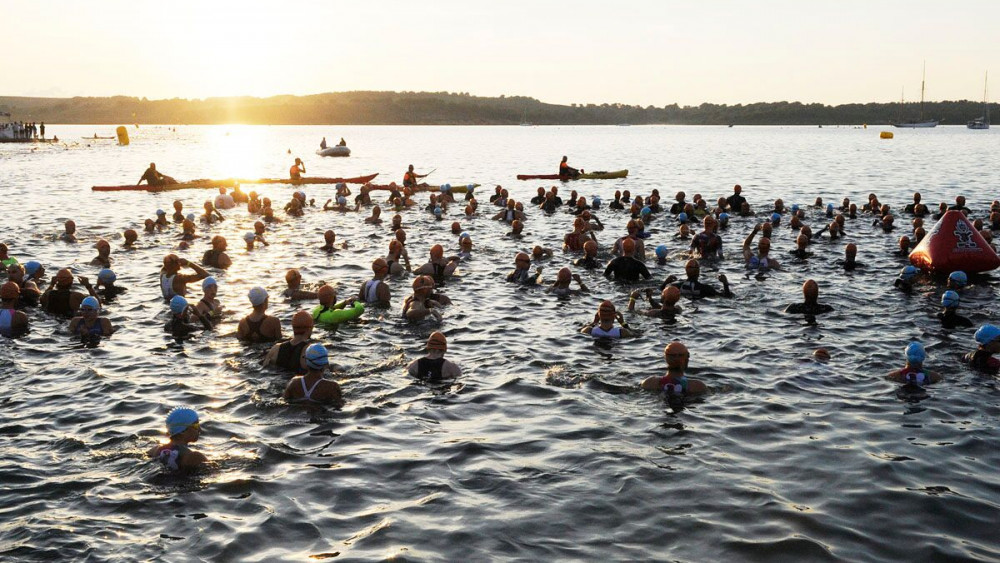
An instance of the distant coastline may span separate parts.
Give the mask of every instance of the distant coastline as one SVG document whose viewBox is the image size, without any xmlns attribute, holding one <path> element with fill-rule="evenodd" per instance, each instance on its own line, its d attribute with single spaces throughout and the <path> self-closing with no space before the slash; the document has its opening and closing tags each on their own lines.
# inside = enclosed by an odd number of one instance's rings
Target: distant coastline
<svg viewBox="0 0 1000 563">
<path fill-rule="evenodd" d="M 480 97 L 462 93 L 430 92 L 388 92 L 356 91 L 302 96 L 283 95 L 265 98 L 243 97 L 151 100 L 126 96 L 57 98 L 0 96 L 0 113 L 10 113 L 15 120 L 68 124 L 214 124 L 237 123 L 273 125 L 517 125 L 525 121 L 535 125 L 618 125 L 622 124 L 735 125 L 882 125 L 900 117 L 900 103 L 858 103 L 833 106 L 815 103 L 777 102 L 730 105 L 706 104 L 695 106 L 634 106 L 619 104 L 557 105 L 522 96 Z M 943 125 L 959 125 L 982 114 L 982 101 L 959 100 L 924 103 L 924 114 L 942 121 Z M 918 103 L 908 103 L 902 109 L 903 120 L 918 115 Z M 1000 114 L 1000 104 L 990 104 L 993 114 Z"/>
</svg>

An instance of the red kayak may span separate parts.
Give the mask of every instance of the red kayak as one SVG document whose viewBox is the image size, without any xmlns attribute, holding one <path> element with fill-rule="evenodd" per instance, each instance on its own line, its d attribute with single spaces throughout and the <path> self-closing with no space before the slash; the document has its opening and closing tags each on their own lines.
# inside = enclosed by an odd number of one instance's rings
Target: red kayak
<svg viewBox="0 0 1000 563">
<path fill-rule="evenodd" d="M 92 191 L 137 191 L 154 192 L 171 191 L 187 189 L 216 189 L 220 187 L 231 187 L 237 183 L 246 184 L 289 184 L 293 185 L 314 184 L 332 184 L 341 183 L 364 184 L 369 182 L 376 177 L 378 173 L 364 176 L 349 178 L 304 177 L 297 180 L 287 179 L 222 179 L 218 180 L 204 179 L 159 186 L 140 185 L 100 186 L 92 186 Z"/>
<path fill-rule="evenodd" d="M 615 171 L 604 171 L 581 173 L 575 177 L 571 176 L 562 176 L 557 174 L 537 175 L 517 175 L 517 180 L 558 180 L 565 181 L 585 179 L 617 179 L 626 178 L 628 174 L 628 169 Z"/>
</svg>

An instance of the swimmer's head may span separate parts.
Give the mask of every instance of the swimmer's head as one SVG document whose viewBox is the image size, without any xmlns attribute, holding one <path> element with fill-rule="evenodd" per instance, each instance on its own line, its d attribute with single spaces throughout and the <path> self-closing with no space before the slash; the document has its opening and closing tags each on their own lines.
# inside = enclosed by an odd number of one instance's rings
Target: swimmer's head
<svg viewBox="0 0 1000 563">
<path fill-rule="evenodd" d="M 537 245 L 532 248 L 532 255 L 533 259 L 541 259 L 544 255 L 544 250 L 541 246 Z"/>
<path fill-rule="evenodd" d="M 770 246 L 770 239 L 766 237 L 760 239 L 758 243 L 758 253 L 765 253 L 769 252 Z"/>
<path fill-rule="evenodd" d="M 1000 338 L 1000 328 L 991 324 L 985 324 L 978 329 L 975 334 L 975 338 L 976 342 L 983 346 L 989 345 Z"/>
<path fill-rule="evenodd" d="M 333 244 L 336 239 L 336 233 L 332 230 L 328 230 L 324 232 L 324 240 L 329 244 Z"/>
<path fill-rule="evenodd" d="M 678 216 L 677 218 L 678 222 L 682 223 L 687 222 L 688 218 L 688 217 L 687 213 L 683 212 L 681 212 Z"/>
<path fill-rule="evenodd" d="M 268 299 L 268 292 L 263 287 L 257 286 L 248 291 L 248 298 L 253 307 L 258 307 L 266 304 Z"/>
<path fill-rule="evenodd" d="M 387 263 L 385 259 L 381 258 L 376 258 L 372 263 L 372 271 L 377 275 L 381 275 L 387 272 L 389 268 Z"/>
<path fill-rule="evenodd" d="M 521 252 L 515 256 L 515 267 L 522 269 L 527 269 L 530 265 L 531 258 L 527 253 Z"/>
<path fill-rule="evenodd" d="M 421 275 L 414 279 L 412 283 L 412 287 L 415 293 L 422 291 L 429 291 L 435 288 L 435 284 L 433 278 L 427 275 Z"/>
<path fill-rule="evenodd" d="M 98 311 L 100 307 L 100 304 L 96 297 L 88 296 L 81 301 L 80 308 L 80 312 L 91 311 L 95 312 Z"/>
<path fill-rule="evenodd" d="M 290 285 L 299 282 L 301 279 L 301 274 L 297 269 L 293 268 L 286 271 L 285 278 L 286 283 Z"/>
<path fill-rule="evenodd" d="M 775 225 L 779 224 L 781 220 L 781 215 L 776 212 L 771 214 L 770 220 L 773 225 Z"/>
<path fill-rule="evenodd" d="M 392 239 L 389 244 L 389 252 L 395 254 L 402 252 L 403 246 L 401 242 L 396 239 Z"/>
<path fill-rule="evenodd" d="M 597 242 L 593 240 L 589 240 L 584 243 L 584 251 L 586 256 L 591 257 L 596 256 L 598 248 Z"/>
<path fill-rule="evenodd" d="M 169 412 L 166 419 L 167 434 L 171 437 L 176 436 L 188 430 L 189 428 L 196 427 L 200 429 L 199 418 L 196 412 L 192 409 L 184 407 L 176 407 Z"/>
<path fill-rule="evenodd" d="M 0 299 L 6 300 L 15 299 L 19 297 L 20 293 L 20 289 L 17 283 L 9 281 L 0 286 Z"/>
<path fill-rule="evenodd" d="M 336 301 L 337 293 L 335 288 L 331 285 L 322 285 L 317 292 L 318 300 L 321 305 L 328 306 L 332 305 Z"/>
<path fill-rule="evenodd" d="M 248 232 L 243 235 L 243 240 L 248 244 L 252 244 L 255 240 L 257 235 L 253 232 Z"/>
<path fill-rule="evenodd" d="M 218 287 L 217 280 L 211 276 L 207 276 L 202 282 L 202 287 L 203 291 L 207 291 L 211 287 Z"/>
<path fill-rule="evenodd" d="M 664 347 L 664 354 L 667 365 L 671 368 L 679 368 L 684 369 L 687 367 L 690 354 L 685 345 L 678 341 L 674 341 Z"/>
<path fill-rule="evenodd" d="M 25 263 L 24 266 L 25 275 L 30 278 L 34 276 L 38 272 L 42 270 L 42 266 L 40 262 L 35 260 L 32 260 Z"/>
<path fill-rule="evenodd" d="M 175 295 L 170 301 L 170 310 L 174 315 L 179 315 L 184 313 L 188 306 L 188 302 L 185 297 L 179 295 Z"/>
<path fill-rule="evenodd" d="M 730 218 L 730 214 L 724 212 L 719 215 L 718 219 L 720 227 L 726 227 Z"/>
<path fill-rule="evenodd" d="M 810 279 L 803 283 L 803 293 L 804 297 L 807 302 L 815 302 L 818 298 L 819 289 L 816 281 Z"/>
<path fill-rule="evenodd" d="M 690 259 L 685 265 L 685 271 L 689 278 L 695 279 L 699 276 L 700 272 L 700 263 L 695 259 Z"/>
<path fill-rule="evenodd" d="M 941 299 L 941 305 L 946 308 L 957 308 L 960 302 L 960 297 L 958 293 L 952 290 L 948 290 L 943 293 Z"/>
<path fill-rule="evenodd" d="M 460 245 L 462 249 L 468 251 L 473 247 L 473 243 L 471 237 L 467 236 L 460 239 Z"/>
<path fill-rule="evenodd" d="M 825 362 L 830 360 L 831 356 L 828 350 L 824 348 L 817 348 L 813 353 L 813 357 L 818 361 Z"/>
<path fill-rule="evenodd" d="M 635 241 L 630 238 L 625 238 L 622 245 L 623 256 L 632 256 L 635 251 Z"/>
<path fill-rule="evenodd" d="M 847 257 L 852 258 L 856 257 L 857 253 L 857 246 L 853 243 L 849 243 L 845 248 L 845 253 Z"/>
<path fill-rule="evenodd" d="M 98 274 L 97 278 L 99 282 L 105 285 L 112 284 L 118 279 L 114 271 L 108 268 L 103 268 Z"/>
<path fill-rule="evenodd" d="M 462 232 L 461 228 L 461 224 L 457 221 L 456 221 L 451 224 L 451 230 L 452 234 L 458 234 Z"/>
<path fill-rule="evenodd" d="M 924 347 L 920 342 L 914 341 L 907 345 L 904 352 L 907 363 L 913 365 L 922 365 L 926 358 L 926 352 Z"/>
<path fill-rule="evenodd" d="M 438 331 L 434 331 L 428 338 L 426 345 L 426 350 L 434 350 L 447 351 L 447 339 L 445 335 Z"/>
<path fill-rule="evenodd" d="M 655 253 L 657 257 L 661 259 L 665 259 L 668 253 L 668 249 L 666 245 L 660 244 L 655 249 Z"/>
<path fill-rule="evenodd" d="M 307 311 L 298 311 L 293 317 L 291 322 L 293 334 L 309 334 L 314 326 L 314 321 L 312 315 Z"/>
<path fill-rule="evenodd" d="M 557 281 L 567 283 L 572 279 L 572 273 L 570 269 L 565 267 L 558 271 L 557 276 Z"/>
<path fill-rule="evenodd" d="M 437 260 L 443 258 L 444 252 L 443 246 L 439 244 L 436 244 L 431 247 L 430 251 L 430 255 L 432 259 Z"/>
<path fill-rule="evenodd" d="M 515 219 L 512 223 L 512 232 L 517 233 L 521 233 L 523 230 L 523 223 L 520 219 Z"/>
<path fill-rule="evenodd" d="M 965 286 L 968 282 L 968 278 L 964 271 L 955 271 L 950 274 L 948 280 L 950 283 L 950 285 L 960 288 Z"/>
<path fill-rule="evenodd" d="M 679 288 L 673 285 L 668 285 L 661 293 L 661 299 L 665 304 L 670 305 L 675 305 L 679 300 L 681 296 L 681 293 Z"/>
<path fill-rule="evenodd" d="M 135 242 L 138 238 L 138 233 L 133 229 L 126 229 L 123 236 L 126 243 L 130 243 Z"/>
<path fill-rule="evenodd" d="M 68 287 L 72 285 L 73 279 L 72 272 L 68 269 L 65 268 L 58 271 L 55 277 L 57 287 L 64 288 Z"/>
<path fill-rule="evenodd" d="M 900 280 L 908 282 L 914 279 L 920 271 L 916 267 L 911 265 L 908 265 L 902 269 L 899 275 Z"/>
</svg>

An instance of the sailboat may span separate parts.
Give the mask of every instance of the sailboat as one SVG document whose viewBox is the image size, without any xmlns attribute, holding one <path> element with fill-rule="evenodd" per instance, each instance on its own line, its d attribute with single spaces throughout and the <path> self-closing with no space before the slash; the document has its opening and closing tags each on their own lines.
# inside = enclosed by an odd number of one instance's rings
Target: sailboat
<svg viewBox="0 0 1000 563">
<path fill-rule="evenodd" d="M 939 122 L 936 120 L 925 120 L 923 111 L 924 103 L 926 68 L 926 63 L 924 63 L 924 67 L 922 79 L 920 110 L 920 119 L 915 121 L 901 122 L 890 123 L 895 127 L 900 128 L 932 128 L 937 126 Z M 900 119 L 902 116 L 903 100 L 901 98 L 900 109 Z"/>
<path fill-rule="evenodd" d="M 990 121 L 988 99 L 987 97 L 988 73 L 987 71 L 986 77 L 986 81 L 984 84 L 984 116 L 968 122 L 967 127 L 968 129 L 981 130 L 988 130 L 990 127 Z"/>
<path fill-rule="evenodd" d="M 527 121 L 526 114 L 526 110 L 524 110 L 521 121 L 520 126 L 533 126 L 533 124 L 532 123 Z"/>
</svg>

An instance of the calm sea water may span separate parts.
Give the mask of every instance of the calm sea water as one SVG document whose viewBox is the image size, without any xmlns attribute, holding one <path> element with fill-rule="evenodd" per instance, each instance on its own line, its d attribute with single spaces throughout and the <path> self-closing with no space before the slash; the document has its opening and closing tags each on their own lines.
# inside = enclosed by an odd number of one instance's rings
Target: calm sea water
<svg viewBox="0 0 1000 563">
<path fill-rule="evenodd" d="M 517 251 L 538 244 L 557 248 L 573 216 L 529 213 L 523 244 L 506 239 L 488 204 L 471 223 L 457 205 L 441 223 L 418 209 L 404 213 L 410 255 L 419 265 L 434 242 L 457 248 L 448 226 L 457 218 L 478 246 L 445 291 L 453 300 L 440 327 L 450 338 L 449 354 L 466 372 L 455 385 L 439 390 L 412 381 L 403 371 L 435 326 L 407 324 L 397 314 L 411 278 L 393 282 L 394 309 L 333 332 L 315 331 L 342 370 L 346 407 L 317 414 L 283 404 L 279 398 L 288 376 L 260 369 L 261 347 L 245 347 L 233 337 L 238 319 L 249 311 L 246 291 L 259 283 L 272 291 L 271 310 L 289 327 L 292 313 L 308 306 L 279 298 L 285 268 L 300 267 L 307 282 L 337 282 L 344 296 L 368 278 L 370 261 L 388 248 L 389 227 L 363 226 L 360 216 L 315 210 L 271 228 L 271 247 L 246 254 L 237 244 L 254 219 L 234 209 L 183 255 L 199 260 L 212 234 L 226 234 L 235 266 L 218 277 L 221 301 L 233 314 L 215 330 L 179 343 L 161 330 L 167 314 L 156 284 L 160 260 L 177 246 L 177 229 L 140 239 L 139 251 L 120 252 L 121 233 L 178 199 L 195 212 L 211 192 L 91 193 L 90 185 L 135 183 L 149 161 L 176 178 L 284 176 L 294 155 L 304 157 L 309 175 L 350 176 L 379 172 L 382 182 L 398 181 L 410 162 L 436 182 L 481 183 L 483 200 L 498 183 L 526 201 L 540 183 L 515 181 L 516 173 L 552 173 L 563 153 L 583 169 L 630 169 L 627 180 L 574 182 L 560 187 L 608 200 L 615 190 L 703 193 L 711 202 L 740 182 L 750 203 L 762 211 L 777 196 L 788 204 L 863 199 L 872 191 L 899 211 L 917 189 L 931 205 L 963 193 L 979 217 L 1000 192 L 1000 134 L 954 127 L 896 132 L 895 140 L 880 140 L 874 128 L 546 127 L 130 127 L 131 147 L 79 137 L 114 134 L 109 126 L 48 126 L 68 144 L 55 146 L 0 145 L 1 238 L 22 262 L 33 258 L 95 277 L 93 242 L 102 237 L 112 241 L 119 284 L 130 289 L 105 311 L 120 332 L 92 350 L 68 337 L 64 324 L 34 311 L 30 335 L 0 345 L 0 557 L 7 560 L 215 560 L 392 559 L 420 561 L 515 560 L 925 560 L 998 560 L 1000 508 L 1000 393 L 995 379 L 970 373 L 956 359 L 974 347 L 971 328 L 945 332 L 933 318 L 941 288 L 927 284 L 908 297 L 891 289 L 903 261 L 890 255 L 910 219 L 899 215 L 895 234 L 882 234 L 866 215 L 847 223 L 847 241 L 817 242 L 807 263 L 790 260 L 795 237 L 787 227 L 776 231 L 772 251 L 790 267 L 762 282 L 743 277 L 738 247 L 753 221 L 735 219 L 723 236 L 729 257 L 719 268 L 733 280 L 736 299 L 689 302 L 675 324 L 625 315 L 641 336 L 607 347 L 575 332 L 607 297 L 624 309 L 630 288 L 613 285 L 595 272 L 580 272 L 593 293 L 564 300 L 502 283 Z M 162 437 L 164 414 L 178 403 L 196 407 L 203 417 L 202 449 L 218 467 L 191 479 L 166 476 L 143 453 Z M 714 389 L 709 396 L 678 411 L 633 385 L 663 370 L 662 347 L 675 338 L 689 344 L 692 374 Z M 920 402 L 902 401 L 883 374 L 902 365 L 902 348 L 914 337 L 928 345 L 928 365 L 947 377 Z M 809 276 L 820 281 L 821 299 L 837 308 L 814 324 L 782 312 Z M 985 277 L 963 296 L 963 312 L 978 323 L 997 320 L 994 277 Z M 349 159 L 321 159 L 312 153 L 324 134 L 332 144 L 344 135 L 355 153 Z M 603 209 L 602 254 L 624 230 L 626 214 Z M 673 223 L 660 216 L 647 243 L 680 250 Z M 865 269 L 846 275 L 835 265 L 848 241 L 857 242 Z M 351 247 L 330 257 L 317 250 L 328 227 Z M 79 223 L 80 244 L 56 242 L 64 219 Z M 250 185 L 282 207 L 292 188 Z M 558 252 L 543 265 L 548 279 L 573 258 Z M 653 267 L 655 281 L 683 272 L 683 261 Z M 304 187 L 320 204 L 333 194 L 332 185 Z M 834 356 L 826 365 L 808 359 L 822 345 Z M 825 219 L 811 208 L 806 222 L 818 230 Z"/>
</svg>

